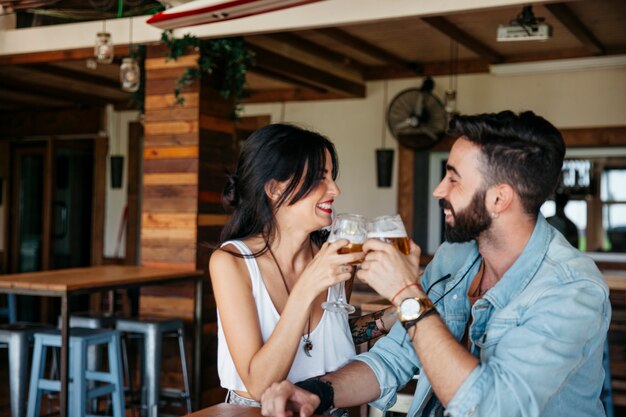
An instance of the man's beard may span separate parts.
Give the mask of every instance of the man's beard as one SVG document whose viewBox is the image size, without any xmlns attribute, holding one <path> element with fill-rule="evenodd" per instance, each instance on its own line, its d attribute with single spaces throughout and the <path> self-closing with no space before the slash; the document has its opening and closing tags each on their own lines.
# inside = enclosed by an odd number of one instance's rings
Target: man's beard
<svg viewBox="0 0 626 417">
<path fill-rule="evenodd" d="M 468 207 L 456 213 L 449 202 L 444 199 L 439 200 L 439 204 L 442 209 L 446 208 L 451 210 L 455 225 L 445 224 L 445 240 L 451 243 L 461 243 L 476 239 L 480 234 L 491 226 L 492 220 L 485 206 L 486 189 L 482 189 L 475 192 Z"/>
</svg>

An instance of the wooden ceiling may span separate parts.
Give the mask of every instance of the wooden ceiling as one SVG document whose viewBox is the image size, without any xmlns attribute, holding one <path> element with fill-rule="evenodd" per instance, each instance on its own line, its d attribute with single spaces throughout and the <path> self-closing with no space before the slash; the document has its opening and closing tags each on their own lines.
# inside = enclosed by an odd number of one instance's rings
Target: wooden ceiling
<svg viewBox="0 0 626 417">
<path fill-rule="evenodd" d="M 496 42 L 496 32 L 498 25 L 507 23 L 522 11 L 518 6 L 440 16 L 416 17 L 358 25 L 249 36 L 246 40 L 255 57 L 255 65 L 248 74 L 247 82 L 252 94 L 245 102 L 265 102 L 365 97 L 365 81 L 373 80 L 449 74 L 451 70 L 451 44 L 458 42 L 458 60 L 455 71 L 461 74 L 487 72 L 490 64 L 626 54 L 626 0 L 583 0 L 562 3 L 550 2 L 533 6 L 535 16 L 544 18 L 553 28 L 553 37 L 546 41 Z M 117 45 L 116 50 L 117 61 L 108 65 L 99 64 L 96 70 L 87 68 L 86 61 L 92 54 L 91 49 L 0 57 L 0 110 L 39 109 L 101 106 L 110 102 L 118 108 L 128 108 L 129 95 L 120 90 L 118 81 L 119 63 L 128 52 L 127 47 Z"/>
</svg>

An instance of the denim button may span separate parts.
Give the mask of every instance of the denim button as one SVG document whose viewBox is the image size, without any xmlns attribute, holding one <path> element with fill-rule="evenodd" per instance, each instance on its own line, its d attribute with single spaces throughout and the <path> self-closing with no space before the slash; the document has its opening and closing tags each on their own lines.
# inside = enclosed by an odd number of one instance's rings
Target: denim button
<svg viewBox="0 0 626 417">
<path fill-rule="evenodd" d="M 475 405 L 467 412 L 466 416 L 468 416 L 468 417 L 472 415 L 476 412 L 477 408 L 477 405 Z"/>
</svg>

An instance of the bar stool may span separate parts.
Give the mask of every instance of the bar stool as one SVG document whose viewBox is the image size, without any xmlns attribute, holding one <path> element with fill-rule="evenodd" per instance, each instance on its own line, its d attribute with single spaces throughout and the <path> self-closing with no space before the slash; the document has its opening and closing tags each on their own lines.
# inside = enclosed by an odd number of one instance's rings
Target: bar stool
<svg viewBox="0 0 626 417">
<path fill-rule="evenodd" d="M 86 417 L 87 400 L 106 395 L 111 395 L 112 399 L 114 417 L 124 417 L 124 400 L 119 333 L 115 330 L 76 328 L 71 328 L 69 338 L 70 370 L 69 397 L 68 408 L 70 412 L 70 417 Z M 35 341 L 28 404 L 27 417 L 36 417 L 40 415 L 41 401 L 42 392 L 60 392 L 61 385 L 60 380 L 44 379 L 44 370 L 48 348 L 61 347 L 61 337 L 59 329 L 44 332 L 39 332 L 34 335 Z M 108 349 L 108 371 L 87 370 L 87 354 L 88 348 L 97 345 L 106 345 Z M 88 385 L 92 380 L 102 383 L 89 390 Z"/>
<path fill-rule="evenodd" d="M 0 347 L 7 347 L 8 349 L 11 417 L 23 417 L 25 409 L 26 389 L 28 381 L 27 376 L 27 371 L 29 356 L 29 347 L 35 332 L 51 328 L 42 324 L 32 323 L 19 322 L 0 326 Z"/>
<path fill-rule="evenodd" d="M 143 353 L 141 362 L 142 366 L 141 374 L 142 380 L 142 415 L 146 410 L 149 417 L 157 417 L 160 397 L 185 399 L 188 414 L 192 412 L 184 339 L 184 325 L 182 319 L 167 319 L 152 318 L 148 319 L 117 319 L 115 328 L 130 335 L 143 335 L 144 343 Z M 160 381 L 162 342 L 165 337 L 177 337 L 179 346 L 184 387 L 182 390 L 172 388 L 160 389 Z"/>
<path fill-rule="evenodd" d="M 69 318 L 69 327 L 74 328 L 76 327 L 94 329 L 114 329 L 116 317 L 111 315 L 103 315 L 98 313 L 86 312 L 80 312 L 78 313 L 72 313 Z M 99 368 L 102 362 L 102 346 L 89 346 L 87 359 L 88 363 L 87 365 L 90 370 Z M 58 328 L 61 329 L 61 318 L 59 315 L 58 320 Z M 122 355 L 124 355 L 125 351 L 122 351 Z"/>
<path fill-rule="evenodd" d="M 113 329 L 115 326 L 115 322 L 118 316 L 96 312 L 85 311 L 81 312 L 72 313 L 69 318 L 69 327 L 72 328 L 76 327 L 94 329 Z M 92 370 L 101 368 L 103 353 L 103 346 L 88 346 L 87 363 L 87 369 Z M 121 350 L 124 375 L 125 380 L 128 381 L 130 391 L 132 391 L 132 382 L 130 379 L 127 356 L 127 352 L 125 346 L 125 339 L 122 335 L 121 340 L 122 350 Z M 57 351 L 54 352 L 51 378 L 56 378 L 58 369 L 57 362 Z M 96 410 L 97 406 L 97 399 L 91 403 L 92 410 Z M 58 318 L 58 328 L 61 329 L 61 315 Z M 95 382 L 91 382 L 90 387 L 94 386 Z"/>
</svg>

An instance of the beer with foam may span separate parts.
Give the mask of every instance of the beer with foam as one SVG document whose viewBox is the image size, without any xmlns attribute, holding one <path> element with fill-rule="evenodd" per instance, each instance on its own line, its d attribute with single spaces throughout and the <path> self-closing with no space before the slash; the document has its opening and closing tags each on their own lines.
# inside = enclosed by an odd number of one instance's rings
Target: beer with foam
<svg viewBox="0 0 626 417">
<path fill-rule="evenodd" d="M 410 245 L 404 225 L 399 215 L 384 215 L 375 218 L 368 223 L 368 238 L 374 238 L 385 242 L 391 244 L 404 254 L 408 255 L 410 251 Z"/>
</svg>

